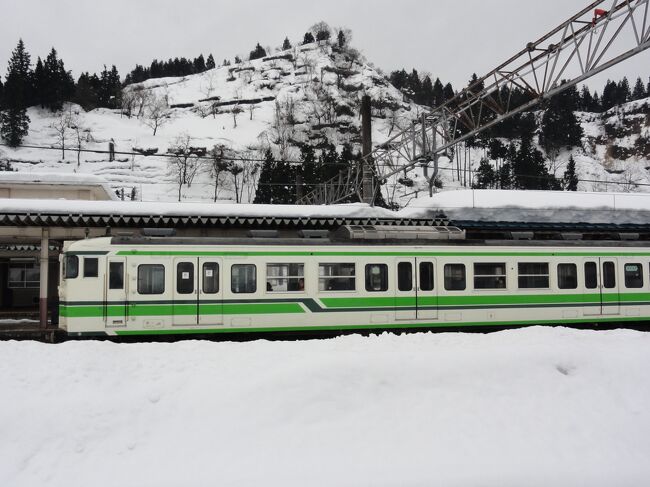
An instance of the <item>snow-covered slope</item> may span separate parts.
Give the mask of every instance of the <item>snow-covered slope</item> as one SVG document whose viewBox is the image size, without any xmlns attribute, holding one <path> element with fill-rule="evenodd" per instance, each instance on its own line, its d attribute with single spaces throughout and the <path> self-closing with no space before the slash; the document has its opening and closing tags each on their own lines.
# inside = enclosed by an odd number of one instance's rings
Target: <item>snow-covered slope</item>
<svg viewBox="0 0 650 487">
<path fill-rule="evenodd" d="M 374 140 L 380 142 L 419 115 L 421 108 L 411 103 L 353 49 L 341 49 L 325 44 L 314 43 L 275 53 L 265 58 L 217 68 L 198 74 L 180 78 L 153 79 L 126 87 L 123 98 L 133 100 L 129 111 L 98 109 L 85 113 L 77 106 L 70 107 L 78 123 L 90 130 L 91 141 L 86 148 L 106 151 L 110 140 L 115 141 L 117 151 L 129 152 L 133 149 L 157 149 L 157 155 L 166 153 L 180 135 L 190 135 L 192 146 L 210 149 L 218 144 L 246 159 L 261 159 L 267 147 L 271 147 L 277 157 L 290 160 L 299 159 L 298 145 L 303 142 L 318 143 L 326 139 L 339 147 L 348 142 L 358 148 L 360 143 L 359 107 L 361 96 L 367 94 L 373 98 Z M 175 200 L 177 191 L 167 158 L 156 156 L 117 156 L 117 161 L 109 162 L 106 154 L 83 154 L 78 168 L 76 152 L 68 151 L 63 162 L 61 152 L 24 148 L 13 150 L 0 147 L 0 159 L 7 158 L 18 171 L 49 170 L 88 172 L 106 177 L 115 189 L 126 188 L 128 195 L 133 186 L 143 200 Z M 32 107 L 28 112 L 32 122 L 24 145 L 59 147 L 60 143 L 52 126 L 61 115 Z M 185 200 L 210 200 L 214 197 L 213 183 L 206 169 L 198 175 L 191 188 L 183 188 Z M 169 107 L 169 116 L 154 136 L 148 124 L 147 110 L 157 99 Z M 224 199 L 234 199 L 231 182 L 224 178 L 218 197 Z M 255 176 L 243 191 L 243 202 L 253 200 Z M 67 140 L 68 146 L 76 146 L 76 141 Z"/>
<path fill-rule="evenodd" d="M 439 334 L 352 336 L 323 341 L 222 343 L 188 341 L 172 344 L 118 344 L 90 341 L 48 345 L 31 342 L 0 342 L 0 418 L 0 485 L 16 487 L 103 486 L 353 486 L 592 486 L 643 486 L 649 478 L 650 384 L 648 380 L 650 335 L 631 331 L 594 332 L 563 329 L 532 328 L 491 334 Z"/>
</svg>

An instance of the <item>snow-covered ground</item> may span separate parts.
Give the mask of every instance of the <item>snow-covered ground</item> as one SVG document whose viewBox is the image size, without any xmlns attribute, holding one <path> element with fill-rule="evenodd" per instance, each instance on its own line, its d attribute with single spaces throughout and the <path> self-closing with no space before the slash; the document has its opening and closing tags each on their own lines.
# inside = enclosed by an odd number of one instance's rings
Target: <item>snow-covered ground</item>
<svg viewBox="0 0 650 487">
<path fill-rule="evenodd" d="M 188 341 L 171 344 L 115 344 L 103 342 L 75 342 L 53 345 L 30 342 L 0 342 L 0 485 L 7 486 L 261 486 L 468 486 L 643 486 L 650 480 L 650 380 L 650 335 L 632 331 L 601 332 L 537 328 L 489 334 L 435 334 L 352 336 L 323 341 L 222 343 Z"/>
</svg>

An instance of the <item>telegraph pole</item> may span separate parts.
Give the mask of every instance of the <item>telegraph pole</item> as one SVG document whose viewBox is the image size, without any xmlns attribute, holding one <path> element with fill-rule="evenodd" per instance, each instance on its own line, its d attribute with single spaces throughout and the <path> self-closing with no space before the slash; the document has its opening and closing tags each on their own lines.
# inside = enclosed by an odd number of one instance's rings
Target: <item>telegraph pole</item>
<svg viewBox="0 0 650 487">
<path fill-rule="evenodd" d="M 371 115 L 371 100 L 369 95 L 364 95 L 361 102 L 362 132 L 362 202 L 372 205 L 374 204 L 373 171 L 372 170 L 373 160 L 371 155 L 372 151 L 372 139 L 371 130 L 372 126 Z"/>
</svg>

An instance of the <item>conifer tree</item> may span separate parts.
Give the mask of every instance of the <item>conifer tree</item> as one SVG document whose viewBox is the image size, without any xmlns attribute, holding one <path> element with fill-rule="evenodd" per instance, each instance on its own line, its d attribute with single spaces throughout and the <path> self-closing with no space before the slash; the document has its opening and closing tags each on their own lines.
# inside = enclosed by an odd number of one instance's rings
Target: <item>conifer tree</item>
<svg viewBox="0 0 650 487">
<path fill-rule="evenodd" d="M 194 72 L 197 73 L 201 73 L 205 71 L 206 69 L 206 63 L 204 58 L 202 54 L 201 54 L 196 58 L 194 59 L 193 64 Z"/>
<path fill-rule="evenodd" d="M 635 84 L 632 94 L 632 98 L 631 98 L 633 101 L 642 99 L 648 96 L 645 91 L 645 87 L 640 77 L 638 77 Z"/>
<path fill-rule="evenodd" d="M 30 57 L 21 38 L 9 61 L 4 90 L 4 110 L 0 118 L 0 135 L 10 146 L 15 147 L 21 144 L 28 132 L 30 120 L 26 113 L 26 109 L 30 102 L 32 83 L 32 72 L 30 66 Z"/>
<path fill-rule="evenodd" d="M 271 149 L 267 149 L 262 165 L 255 196 L 253 203 L 256 204 L 270 204 L 273 200 L 273 173 L 275 170 L 275 161 Z"/>
<path fill-rule="evenodd" d="M 602 110 L 606 111 L 618 104 L 618 89 L 616 83 L 610 80 L 608 80 L 603 91 L 601 100 Z"/>
<path fill-rule="evenodd" d="M 214 58 L 212 54 L 209 54 L 209 55 L 206 61 L 206 69 L 208 70 L 213 69 L 216 67 Z"/>
<path fill-rule="evenodd" d="M 310 32 L 306 32 L 304 36 L 303 43 L 303 45 L 315 42 L 315 39 L 312 33 Z"/>
<path fill-rule="evenodd" d="M 493 188 L 495 185 L 497 177 L 495 172 L 491 164 L 487 158 L 482 158 L 479 167 L 476 172 L 475 177 L 475 181 L 473 187 L 475 189 L 484 189 Z"/>
<path fill-rule="evenodd" d="M 581 145 L 581 139 L 583 135 L 583 130 L 574 113 L 578 108 L 580 101 L 580 97 L 575 87 L 571 87 L 563 91 L 552 97 L 544 114 L 542 120 L 540 138 L 540 142 L 550 157 L 555 157 L 562 148 L 570 148 Z"/>
<path fill-rule="evenodd" d="M 285 39 L 283 43 L 282 48 L 283 51 L 290 50 L 292 47 L 291 43 L 288 38 L 289 37 L 285 37 Z"/>
<path fill-rule="evenodd" d="M 59 110 L 63 107 L 63 102 L 71 100 L 74 94 L 74 81 L 70 72 L 66 71 L 63 61 L 59 59 L 56 51 L 53 47 L 42 66 L 39 59 L 34 74 L 34 80 L 36 94 L 40 100 L 41 107 L 55 111 Z"/>
<path fill-rule="evenodd" d="M 250 52 L 249 56 L 249 60 L 253 60 L 262 58 L 266 56 L 267 54 L 264 48 L 258 43 L 257 43 L 256 47 Z"/>
<path fill-rule="evenodd" d="M 577 191 L 578 187 L 578 178 L 576 173 L 576 169 L 575 160 L 571 154 L 563 178 L 563 186 L 566 191 Z"/>
<path fill-rule="evenodd" d="M 300 159 L 302 163 L 300 170 L 301 170 L 304 188 L 306 193 L 313 191 L 318 183 L 320 183 L 319 174 L 314 148 L 308 144 L 304 144 L 300 150 Z"/>
<path fill-rule="evenodd" d="M 617 91 L 616 104 L 622 104 L 630 101 L 631 97 L 631 92 L 629 84 L 626 76 L 617 84 Z"/>
<path fill-rule="evenodd" d="M 345 34 L 342 29 L 340 29 L 337 35 L 337 39 L 338 47 L 342 49 L 345 47 L 347 41 L 345 35 Z"/>
<path fill-rule="evenodd" d="M 4 86 L 2 82 L 2 80 L 0 77 L 0 111 L 4 108 L 3 102 Z"/>
</svg>

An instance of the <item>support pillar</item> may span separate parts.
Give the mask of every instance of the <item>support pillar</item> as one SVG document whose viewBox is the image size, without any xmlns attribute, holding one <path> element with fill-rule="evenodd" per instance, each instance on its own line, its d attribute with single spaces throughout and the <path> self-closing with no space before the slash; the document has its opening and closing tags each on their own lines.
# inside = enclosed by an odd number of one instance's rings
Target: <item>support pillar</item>
<svg viewBox="0 0 650 487">
<path fill-rule="evenodd" d="M 49 278 L 48 274 L 49 264 L 49 230 L 45 228 L 42 228 L 40 262 L 40 277 L 39 300 L 39 308 L 40 328 L 46 328 L 48 323 L 48 284 Z"/>
</svg>

